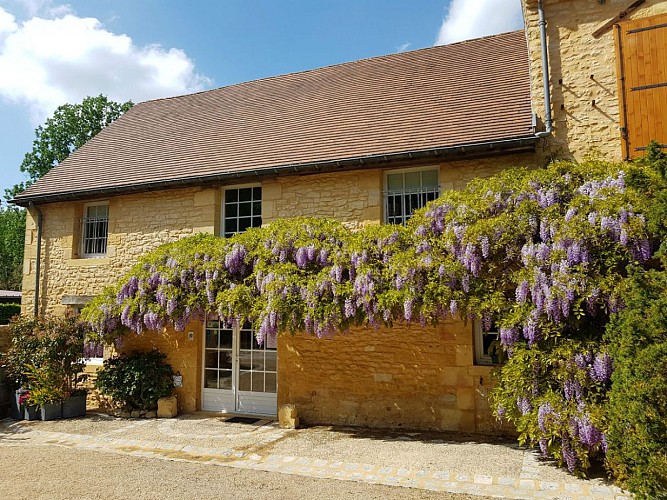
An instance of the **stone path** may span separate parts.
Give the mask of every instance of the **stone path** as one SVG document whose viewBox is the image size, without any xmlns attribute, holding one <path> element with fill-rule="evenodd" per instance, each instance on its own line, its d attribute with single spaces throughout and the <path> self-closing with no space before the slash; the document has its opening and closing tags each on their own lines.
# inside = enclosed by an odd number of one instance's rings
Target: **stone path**
<svg viewBox="0 0 667 500">
<path fill-rule="evenodd" d="M 581 480 L 568 475 L 553 475 L 555 467 L 544 465 L 532 450 L 514 450 L 524 455 L 518 473 L 495 476 L 493 468 L 485 467 L 485 456 L 479 453 L 480 444 L 467 443 L 472 454 L 480 454 L 474 472 L 469 471 L 426 468 L 390 465 L 376 453 L 361 454 L 363 461 L 349 461 L 323 456 L 325 447 L 312 446 L 319 439 L 324 443 L 330 436 L 328 428 L 289 431 L 280 429 L 271 421 L 260 421 L 256 425 L 226 424 L 219 416 L 210 418 L 200 415 L 195 418 L 182 417 L 174 420 L 125 420 L 109 419 L 108 427 L 101 416 L 94 423 L 86 419 L 51 422 L 18 422 L 8 419 L 0 421 L 0 439 L 28 440 L 32 443 L 61 446 L 141 457 L 190 462 L 311 477 L 344 480 L 445 492 L 518 499 L 618 499 L 631 498 L 619 489 L 597 480 Z M 309 456 L 272 452 L 285 441 L 287 449 L 299 449 L 298 441 L 304 439 L 308 433 Z M 439 440 L 438 453 L 446 453 L 448 444 Z M 363 439 L 352 443 L 356 450 L 364 446 Z M 188 431 L 179 430 L 179 424 Z M 409 434 L 402 439 L 411 440 Z"/>
</svg>

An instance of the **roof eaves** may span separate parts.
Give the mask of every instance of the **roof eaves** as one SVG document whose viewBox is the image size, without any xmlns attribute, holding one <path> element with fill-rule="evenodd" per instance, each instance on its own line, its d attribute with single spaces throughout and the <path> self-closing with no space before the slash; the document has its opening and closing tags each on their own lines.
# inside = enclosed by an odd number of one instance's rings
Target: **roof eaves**
<svg viewBox="0 0 667 500">
<path fill-rule="evenodd" d="M 17 196 L 9 202 L 21 206 L 27 206 L 31 203 L 46 203 L 62 201 L 72 201 L 95 197 L 170 189 L 180 187 L 190 187 L 217 182 L 221 184 L 243 180 L 256 179 L 299 173 L 319 173 L 344 170 L 354 170 L 366 166 L 385 164 L 390 165 L 422 159 L 440 159 L 463 158 L 487 156 L 504 153 L 533 151 L 539 138 L 532 134 L 525 136 L 482 142 L 388 153 L 375 154 L 357 157 L 263 167 L 245 170 L 236 170 L 213 174 L 145 182 L 141 183 L 73 191 L 66 191 L 36 195 Z"/>
</svg>

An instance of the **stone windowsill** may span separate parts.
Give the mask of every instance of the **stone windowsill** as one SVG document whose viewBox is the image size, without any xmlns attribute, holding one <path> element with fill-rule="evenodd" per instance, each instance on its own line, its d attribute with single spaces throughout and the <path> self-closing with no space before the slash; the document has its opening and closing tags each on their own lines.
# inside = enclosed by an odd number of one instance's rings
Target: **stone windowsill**
<svg viewBox="0 0 667 500">
<path fill-rule="evenodd" d="M 111 263 L 111 259 L 107 257 L 103 257 L 99 258 L 82 258 L 68 259 L 66 262 L 68 266 L 73 267 L 78 267 L 101 266 L 106 266 Z"/>
</svg>

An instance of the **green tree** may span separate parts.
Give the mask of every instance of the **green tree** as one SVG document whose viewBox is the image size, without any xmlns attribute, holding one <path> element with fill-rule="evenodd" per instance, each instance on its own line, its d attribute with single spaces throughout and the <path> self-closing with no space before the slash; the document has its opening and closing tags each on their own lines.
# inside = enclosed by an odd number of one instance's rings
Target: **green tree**
<svg viewBox="0 0 667 500">
<path fill-rule="evenodd" d="M 25 232 L 25 210 L 14 208 L 2 208 L 0 211 L 0 289 L 17 290 L 21 290 L 24 236 Z"/>
<path fill-rule="evenodd" d="M 26 154 L 20 166 L 20 170 L 28 175 L 29 180 L 23 183 L 18 184 L 6 191 L 6 197 L 11 198 L 24 190 L 58 164 L 133 106 L 132 102 L 119 103 L 109 100 L 106 96 L 100 95 L 96 97 L 87 97 L 79 104 L 65 104 L 57 108 L 52 116 L 46 120 L 44 124 L 37 127 L 32 150 Z"/>
</svg>

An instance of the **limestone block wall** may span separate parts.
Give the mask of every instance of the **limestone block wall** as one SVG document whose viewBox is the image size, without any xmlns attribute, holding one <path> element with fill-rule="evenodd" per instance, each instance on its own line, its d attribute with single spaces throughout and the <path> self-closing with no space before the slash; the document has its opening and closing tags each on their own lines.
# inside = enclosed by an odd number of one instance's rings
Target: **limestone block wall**
<svg viewBox="0 0 667 500">
<path fill-rule="evenodd" d="M 383 205 L 384 173 L 387 169 L 365 169 L 357 171 L 281 177 L 272 180 L 262 182 L 262 197 L 263 223 L 267 224 L 276 219 L 299 216 L 325 217 L 339 219 L 354 230 L 370 224 L 380 224 L 383 220 Z M 531 153 L 462 160 L 451 160 L 439 163 L 422 164 L 418 167 L 438 167 L 441 191 L 464 188 L 470 180 L 480 177 L 488 177 L 509 167 L 520 166 L 537 166 L 541 164 L 537 156 Z"/>
<path fill-rule="evenodd" d="M 610 160 L 621 160 L 621 144 L 618 90 L 614 39 L 615 34 L 612 28 L 598 38 L 594 38 L 592 33 L 626 9 L 632 2 L 628 0 L 543 0 L 547 24 L 547 31 L 554 132 L 544 152 L 545 157 L 582 159 L 587 153 L 596 152 Z M 540 119 L 544 120 L 544 99 L 542 79 L 541 48 L 538 21 L 537 0 L 522 0 L 529 49 L 533 102 L 534 109 Z M 648 0 L 625 19 L 637 19 L 667 12 L 667 2 L 660 0 Z"/>
<path fill-rule="evenodd" d="M 63 295 L 96 295 L 106 286 L 124 274 L 136 261 L 138 257 L 162 244 L 199 232 L 215 232 L 219 225 L 220 189 L 190 188 L 186 189 L 118 196 L 109 199 L 109 229 L 107 255 L 103 258 L 78 258 L 78 239 L 80 220 L 83 213 L 84 202 L 68 202 L 40 205 L 43 215 L 43 229 L 40 288 L 40 313 L 64 314 L 66 308 L 61 302 Z M 36 241 L 36 211 L 30 210 L 27 217 L 24 262 L 22 310 L 23 314 L 32 314 L 34 305 Z"/>
<path fill-rule="evenodd" d="M 300 335 L 279 337 L 279 402 L 297 404 L 303 422 L 486 432 L 497 429 L 484 397 L 491 384 L 490 368 L 473 365 L 472 326 L 454 322 L 436 328 L 412 328 L 404 326 L 378 331 L 361 329 L 326 340 Z M 43 219 L 42 259 L 40 313 L 64 314 L 63 295 L 95 295 L 126 272 L 140 256 L 161 244 L 200 232 L 219 233 L 222 191 L 219 187 L 183 189 L 115 196 L 108 199 L 109 207 L 109 234 L 107 254 L 104 258 L 79 258 L 78 253 L 79 225 L 84 207 L 84 202 L 67 202 L 42 205 Z M 369 170 L 274 178 L 262 182 L 263 222 L 299 215 L 338 218 L 354 229 L 381 222 L 383 217 L 384 170 Z M 184 387 L 175 390 L 181 412 L 193 412 L 201 408 L 202 324 L 194 321 L 182 334 L 167 330 L 126 337 L 120 352 L 157 349 L 167 354 L 170 365 L 183 376 Z M 448 161 L 437 164 L 441 190 L 461 189 L 474 178 L 489 176 L 511 166 L 537 166 L 534 154 L 517 154 L 486 158 Z M 33 308 L 36 246 L 36 214 L 30 210 L 27 223 L 24 278 L 23 313 L 30 314 Z"/>
<path fill-rule="evenodd" d="M 452 320 L 437 327 L 426 327 L 398 325 L 390 329 L 357 328 L 346 334 L 339 334 L 327 340 L 304 334 L 278 336 L 278 404 L 295 404 L 302 423 L 313 424 L 356 425 L 369 427 L 444 430 L 472 432 L 512 432 L 509 428 L 502 429 L 493 419 L 485 396 L 492 386 L 491 367 L 474 365 L 472 325 Z"/>
</svg>

